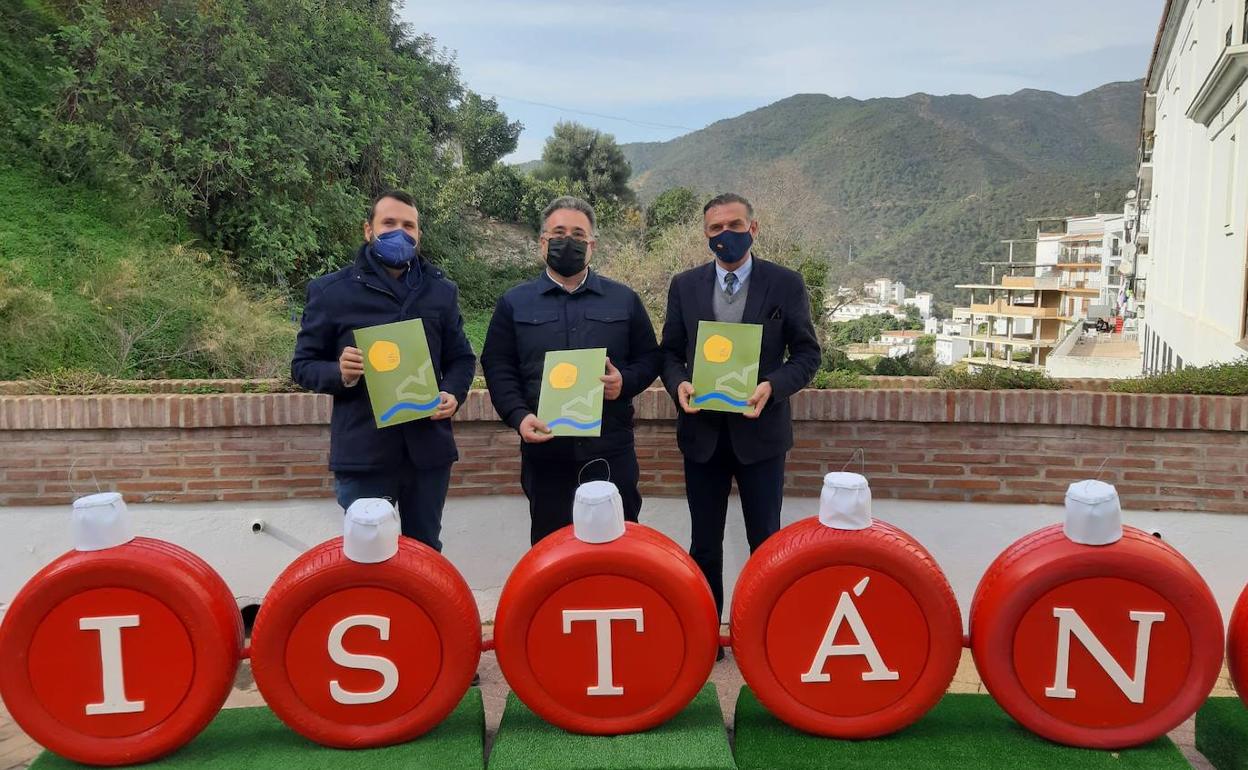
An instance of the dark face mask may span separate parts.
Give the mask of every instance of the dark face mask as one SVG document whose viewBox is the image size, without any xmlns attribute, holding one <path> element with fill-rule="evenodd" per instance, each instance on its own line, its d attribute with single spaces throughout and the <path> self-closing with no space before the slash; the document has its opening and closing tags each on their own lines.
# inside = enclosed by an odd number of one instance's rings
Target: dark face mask
<svg viewBox="0 0 1248 770">
<path fill-rule="evenodd" d="M 585 269 L 588 243 L 571 238 L 550 238 L 547 244 L 546 264 L 554 271 L 565 278 L 573 277 Z"/>
<path fill-rule="evenodd" d="M 753 242 L 752 235 L 748 232 L 739 232 L 728 229 L 707 240 L 710 250 L 723 264 L 734 265 L 741 261 L 748 255 Z"/>
</svg>

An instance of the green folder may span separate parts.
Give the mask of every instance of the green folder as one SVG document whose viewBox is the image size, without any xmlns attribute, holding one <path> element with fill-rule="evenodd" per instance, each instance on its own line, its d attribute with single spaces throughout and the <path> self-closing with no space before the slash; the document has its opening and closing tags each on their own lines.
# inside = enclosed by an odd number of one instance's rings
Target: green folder
<svg viewBox="0 0 1248 770">
<path fill-rule="evenodd" d="M 758 324 L 727 323 L 700 321 L 699 325 L 693 365 L 694 406 L 707 410 L 740 413 L 753 411 L 746 402 L 758 385 L 762 327 Z"/>
<path fill-rule="evenodd" d="M 441 402 L 439 386 L 432 363 L 422 319 L 404 321 L 355 330 L 355 340 L 364 357 L 364 378 L 377 426 L 381 428 L 430 417 Z"/>
<path fill-rule="evenodd" d="M 545 355 L 537 417 L 549 427 L 555 436 L 597 437 L 601 435 L 604 389 L 601 378 L 606 372 L 606 348 L 572 350 L 550 351 Z"/>
</svg>

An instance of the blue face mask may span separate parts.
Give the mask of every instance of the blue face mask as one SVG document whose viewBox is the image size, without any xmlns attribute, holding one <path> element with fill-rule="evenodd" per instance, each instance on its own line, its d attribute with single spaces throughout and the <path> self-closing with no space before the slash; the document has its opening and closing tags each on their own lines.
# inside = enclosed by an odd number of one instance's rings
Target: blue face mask
<svg viewBox="0 0 1248 770">
<path fill-rule="evenodd" d="M 740 232 L 729 230 L 725 230 L 708 240 L 710 251 L 723 263 L 732 265 L 741 261 L 748 255 L 753 242 L 752 236 L 748 231 Z"/>
<path fill-rule="evenodd" d="M 384 265 L 395 268 L 406 267 L 414 261 L 418 255 L 417 241 L 403 229 L 396 229 L 374 237 L 371 246 L 373 253 Z"/>
</svg>

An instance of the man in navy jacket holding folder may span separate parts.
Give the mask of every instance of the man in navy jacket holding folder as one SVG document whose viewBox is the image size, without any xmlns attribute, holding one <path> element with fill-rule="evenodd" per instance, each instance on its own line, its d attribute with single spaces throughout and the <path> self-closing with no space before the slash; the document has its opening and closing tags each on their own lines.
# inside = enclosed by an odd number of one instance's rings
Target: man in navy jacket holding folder
<svg viewBox="0 0 1248 770">
<path fill-rule="evenodd" d="M 690 553 L 705 574 L 721 614 L 723 606 L 723 539 L 731 482 L 736 479 L 751 553 L 779 528 L 786 455 L 794 443 L 789 398 L 809 383 L 821 362 L 821 351 L 810 316 L 807 290 L 799 273 L 753 256 L 750 249 L 759 230 L 752 206 L 743 196 L 727 193 L 710 200 L 704 208 L 704 230 L 714 260 L 675 276 L 670 285 L 662 340 L 664 385 L 678 406 L 677 443 L 684 456 L 686 487 L 692 526 Z M 747 401 L 750 412 L 737 414 L 699 409 L 693 402 L 692 369 L 699 321 L 762 324 L 759 385 Z"/>
<path fill-rule="evenodd" d="M 634 447 L 632 399 L 650 386 L 658 376 L 661 358 L 652 323 L 638 295 L 626 286 L 598 274 L 590 265 L 595 246 L 593 208 L 585 201 L 571 196 L 554 199 L 543 212 L 539 249 L 545 266 L 541 275 L 506 292 L 498 302 L 488 328 L 481 359 L 493 406 L 503 421 L 519 433 L 521 440 L 521 484 L 530 504 L 531 544 L 572 522 L 573 499 L 579 482 L 607 478 L 619 487 L 626 519 L 637 522 L 642 500 L 639 490 L 639 468 Z M 605 388 L 600 437 L 555 437 L 536 415 L 546 352 L 587 348 L 606 348 L 606 371 L 599 376 Z"/>
<path fill-rule="evenodd" d="M 419 254 L 419 213 L 410 194 L 391 190 L 374 201 L 364 224 L 364 239 L 351 266 L 311 281 L 291 368 L 293 379 L 305 389 L 333 395 L 329 467 L 334 472 L 337 500 L 344 509 L 362 497 L 386 497 L 397 503 L 403 533 L 440 551 L 441 518 L 453 463 L 459 459 L 450 420 L 467 395 L 475 370 L 475 357 L 464 333 L 456 285 Z M 363 377 L 363 355 L 353 339 L 357 328 L 421 318 L 442 400 L 430 418 L 377 428 Z"/>
</svg>

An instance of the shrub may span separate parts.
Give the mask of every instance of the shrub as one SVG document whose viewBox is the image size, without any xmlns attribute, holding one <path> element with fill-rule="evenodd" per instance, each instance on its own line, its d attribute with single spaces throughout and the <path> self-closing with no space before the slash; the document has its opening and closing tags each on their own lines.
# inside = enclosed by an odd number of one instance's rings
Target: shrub
<svg viewBox="0 0 1248 770">
<path fill-rule="evenodd" d="M 988 366 L 984 366 L 974 372 L 962 367 L 957 367 L 946 369 L 937 375 L 933 384 L 934 388 L 959 390 L 966 389 L 984 390 L 1021 389 L 1055 390 L 1064 389 L 1064 385 L 1040 371 Z"/>
<path fill-rule="evenodd" d="M 822 370 L 817 372 L 810 386 L 817 389 L 859 389 L 872 387 L 871 382 L 856 372 L 841 370 Z"/>
<path fill-rule="evenodd" d="M 1221 395 L 1248 395 L 1248 356 L 1232 362 L 1212 364 L 1200 367 L 1189 367 L 1163 374 L 1113 382 L 1111 386 L 1112 391 L 1134 393 L 1159 393 Z"/>
</svg>

